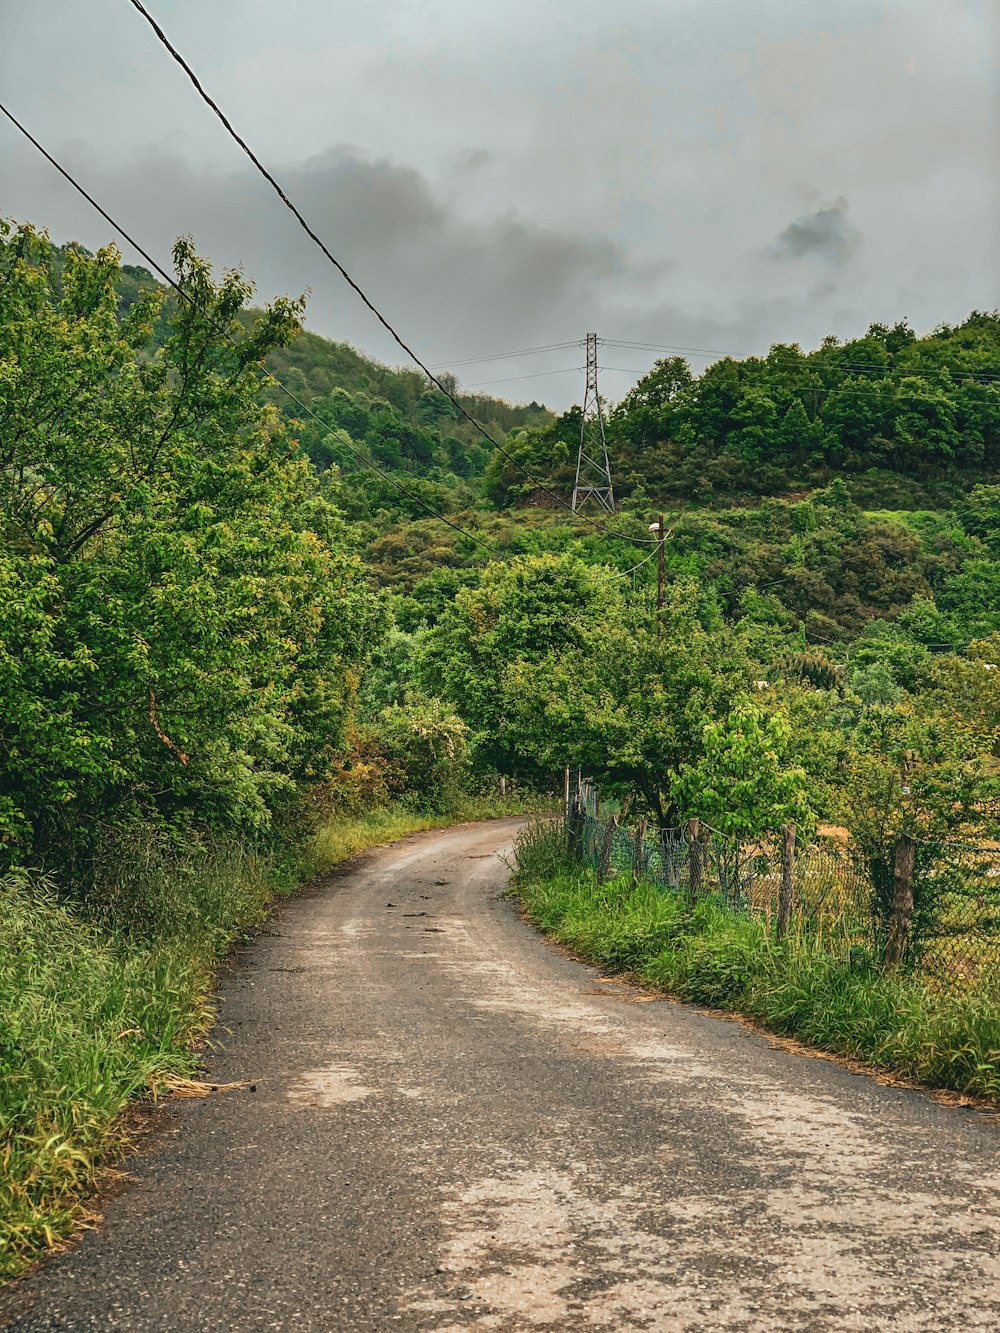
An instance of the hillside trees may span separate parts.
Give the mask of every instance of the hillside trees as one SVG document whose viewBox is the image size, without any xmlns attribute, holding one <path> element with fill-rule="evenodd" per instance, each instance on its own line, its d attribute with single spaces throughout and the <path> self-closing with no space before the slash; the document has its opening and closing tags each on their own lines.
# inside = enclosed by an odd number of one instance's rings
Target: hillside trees
<svg viewBox="0 0 1000 1333">
<path fill-rule="evenodd" d="M 251 289 L 235 272 L 215 282 L 187 239 L 174 249 L 178 281 L 193 299 L 172 309 L 166 341 L 157 346 L 151 332 L 163 297 L 144 293 L 119 317 L 116 251 L 66 253 L 57 268 L 49 244 L 29 230 L 4 228 L 0 236 L 0 587 L 0 688 L 6 705 L 0 724 L 0 842 L 3 862 L 28 859 L 86 876 L 96 831 L 134 817 L 166 827 L 191 819 L 222 827 L 266 829 L 300 785 L 319 780 L 343 738 L 363 657 L 380 620 L 342 521 L 319 489 L 308 461 L 298 455 L 274 410 L 258 405 L 259 366 L 269 351 L 293 338 L 300 305 L 281 300 L 247 327 L 238 321 Z"/>
<path fill-rule="evenodd" d="M 472 752 L 479 763 L 506 774 L 536 776 L 552 765 L 547 755 L 524 742 L 511 710 L 512 701 L 506 686 L 509 671 L 520 664 L 547 663 L 584 640 L 592 626 L 621 611 L 621 591 L 604 570 L 591 568 L 574 556 L 518 557 L 505 564 L 492 564 L 485 569 L 477 586 L 462 588 L 426 637 L 420 669 L 428 688 L 451 701 L 471 729 Z"/>
<path fill-rule="evenodd" d="M 659 614 L 647 604 L 616 601 L 603 617 L 591 619 L 573 642 L 542 660 L 514 662 L 505 677 L 505 705 L 520 741 L 552 768 L 568 762 L 599 781 L 604 791 L 622 797 L 637 796 L 642 804 L 663 826 L 677 822 L 681 810 L 675 784 L 680 767 L 702 756 L 705 723 L 723 714 L 734 694 L 750 682 L 750 660 L 735 635 L 721 626 L 704 627 L 701 595 L 693 581 L 681 579 L 669 588 L 665 606 Z"/>
<path fill-rule="evenodd" d="M 864 337 L 842 345 L 832 336 L 810 353 L 793 344 L 775 344 L 765 357 L 724 356 L 695 377 L 682 357 L 661 358 L 607 416 L 618 496 L 625 498 L 639 485 L 659 502 L 731 500 L 823 485 L 837 474 L 846 474 L 856 498 L 885 505 L 920 492 L 929 497 L 953 495 L 1000 473 L 1000 313 L 973 312 L 962 325 L 944 326 L 919 339 L 907 325 L 872 325 Z M 574 452 L 579 434 L 567 414 L 549 428 L 531 432 L 519 445 L 534 474 L 552 485 L 565 479 L 567 449 Z M 489 472 L 489 494 L 499 504 L 519 503 L 528 488 L 517 474 L 497 460 Z"/>
</svg>

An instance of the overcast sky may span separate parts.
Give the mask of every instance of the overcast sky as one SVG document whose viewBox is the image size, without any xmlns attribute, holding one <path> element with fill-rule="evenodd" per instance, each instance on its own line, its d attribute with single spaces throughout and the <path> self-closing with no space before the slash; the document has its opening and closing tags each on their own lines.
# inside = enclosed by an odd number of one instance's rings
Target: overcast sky
<svg viewBox="0 0 1000 1333">
<path fill-rule="evenodd" d="M 919 331 L 1000 305 L 1000 73 L 1000 5 L 988 0 L 396 0 L 146 0 L 150 9 L 344 263 L 427 361 L 438 363 L 574 340 L 593 329 L 606 338 L 746 353 L 780 340 L 814 347 L 826 333 L 855 337 L 872 321 L 909 320 Z M 241 156 L 127 0 L 0 0 L 0 98 L 154 255 L 167 257 L 173 237 L 186 231 L 218 266 L 239 264 L 256 280 L 260 298 L 311 289 L 308 325 L 395 363 L 401 356 Z M 0 213 L 94 247 L 110 239 L 109 228 L 4 121 L 0 125 Z M 539 398 L 561 408 L 582 394 L 578 352 L 570 349 L 461 367 L 462 381 L 516 399 Z M 617 399 L 649 365 L 653 354 L 604 347 L 604 392 Z"/>
</svg>

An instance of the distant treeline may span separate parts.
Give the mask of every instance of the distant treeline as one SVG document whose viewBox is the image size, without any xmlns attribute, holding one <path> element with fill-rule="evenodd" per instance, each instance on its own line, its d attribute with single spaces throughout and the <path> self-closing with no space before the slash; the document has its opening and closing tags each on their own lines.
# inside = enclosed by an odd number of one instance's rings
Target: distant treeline
<svg viewBox="0 0 1000 1333">
<path fill-rule="evenodd" d="M 662 359 L 608 414 L 607 426 L 617 490 L 624 497 L 641 485 L 653 499 L 700 501 L 778 494 L 824 484 L 835 476 L 845 476 L 857 498 L 889 505 L 919 495 L 945 497 L 1000 472 L 1000 314 L 974 312 L 962 324 L 919 337 L 905 324 L 871 326 L 865 337 L 842 344 L 828 336 L 818 350 L 804 353 L 796 344 L 775 344 L 766 357 L 723 358 L 695 377 L 683 357 Z M 547 428 L 524 431 L 512 450 L 529 471 L 563 487 L 570 486 L 580 428 L 580 410 L 572 409 Z M 534 490 L 522 472 L 502 458 L 494 458 L 487 474 L 489 494 L 498 505 L 516 503 Z"/>
</svg>

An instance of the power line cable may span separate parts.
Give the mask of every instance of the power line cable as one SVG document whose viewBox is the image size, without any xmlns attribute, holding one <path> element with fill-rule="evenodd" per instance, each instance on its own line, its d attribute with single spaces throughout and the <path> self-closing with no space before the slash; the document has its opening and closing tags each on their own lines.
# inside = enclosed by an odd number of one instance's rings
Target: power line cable
<svg viewBox="0 0 1000 1333">
<path fill-rule="evenodd" d="M 927 643 L 914 639 L 909 640 L 912 647 L 921 647 L 931 651 L 945 649 L 957 651 L 966 649 L 975 643 L 981 643 L 993 636 L 988 634 L 975 637 L 966 641 Z M 844 641 L 822 636 L 805 626 L 804 633 L 807 640 L 811 638 L 815 641 L 839 647 L 846 646 Z M 852 650 L 863 646 L 877 646 L 878 640 L 869 640 L 867 645 L 859 638 L 854 638 L 850 644 Z M 883 618 L 867 622 L 869 626 L 876 625 L 897 625 L 899 622 Z"/>
<path fill-rule="evenodd" d="M 643 539 L 637 539 L 618 532 L 577 512 L 570 503 L 546 486 L 494 438 L 445 386 L 402 337 L 327 246 L 274 176 L 265 166 L 246 140 L 241 137 L 223 111 L 206 90 L 193 69 L 140 0 L 129 1 L 150 26 L 161 44 L 185 73 L 203 101 L 214 113 L 230 136 L 272 188 L 305 232 L 398 345 L 449 400 L 474 429 L 545 494 L 590 526 L 633 544 L 649 544 Z"/>
<path fill-rule="evenodd" d="M 484 387 L 495 384 L 514 382 L 540 378 L 569 373 L 580 373 L 586 368 L 579 366 L 571 367 L 491 380 L 464 385 L 463 391 L 473 388 Z M 613 369 L 607 367 L 601 369 Z"/>
<path fill-rule="evenodd" d="M 213 321 L 210 315 L 195 300 L 149 253 L 47 150 L 14 115 L 4 104 L 0 102 L 0 111 L 64 178 L 150 266 L 183 300 L 208 319 L 211 326 L 234 346 L 238 346 L 229 330 Z M 348 438 L 338 433 L 341 429 L 321 417 L 272 374 L 270 378 L 294 405 L 338 437 L 339 441 L 364 464 L 379 474 L 402 494 L 461 535 L 486 549 L 490 549 L 482 540 L 449 519 L 400 483 L 388 472 L 358 449 Z"/>
<path fill-rule="evenodd" d="M 658 549 L 655 549 L 635 565 L 628 569 L 623 571 L 615 571 L 623 577 L 630 575 L 654 559 L 658 554 Z"/>
<path fill-rule="evenodd" d="M 815 351 L 802 353 L 801 368 L 819 371 L 846 370 L 881 372 L 886 374 L 939 375 L 968 375 L 989 381 L 1000 377 L 1000 371 L 977 370 L 957 365 L 933 367 L 894 366 L 878 362 L 845 361 L 840 360 L 811 365 L 808 359 L 820 353 Z M 732 350 L 694 348 L 680 345 L 668 345 L 604 338 L 599 338 L 599 344 L 624 350 L 685 352 L 693 354 L 765 361 L 774 355 L 775 350 L 792 350 L 785 345 L 777 344 L 766 353 L 737 352 Z M 435 363 L 435 368 L 447 369 L 464 365 L 514 358 L 584 345 L 581 340 L 577 340 L 492 355 Z M 601 370 L 620 370 L 625 373 L 648 374 L 645 367 L 632 369 L 602 365 Z M 841 349 L 830 349 L 833 355 Z"/>
<path fill-rule="evenodd" d="M 810 365 L 806 359 L 817 354 L 813 352 L 802 354 L 801 368 L 819 371 L 842 370 L 854 370 L 918 376 L 932 375 L 971 376 L 988 382 L 1000 378 L 1000 371 L 971 369 L 963 366 L 922 367 L 897 366 L 874 362 L 833 360 L 819 365 Z M 774 346 L 766 353 L 737 352 L 730 350 L 697 348 L 674 345 L 662 345 L 613 339 L 601 339 L 602 343 L 616 348 L 633 350 L 686 352 L 701 355 L 716 355 L 722 357 L 766 361 L 775 351 Z M 839 349 L 831 348 L 829 354 L 834 357 Z M 792 350 L 778 345 L 778 350 Z"/>
<path fill-rule="evenodd" d="M 441 362 L 432 364 L 432 368 L 446 370 L 460 366 L 508 359 L 583 346 L 582 340 L 577 339 L 564 342 L 484 356 L 470 357 Z"/>
</svg>

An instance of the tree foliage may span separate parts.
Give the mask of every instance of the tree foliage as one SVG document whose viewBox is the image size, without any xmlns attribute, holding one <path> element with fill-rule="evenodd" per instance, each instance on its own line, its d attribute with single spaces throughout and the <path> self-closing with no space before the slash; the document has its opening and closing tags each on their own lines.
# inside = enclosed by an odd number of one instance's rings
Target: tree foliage
<svg viewBox="0 0 1000 1333">
<path fill-rule="evenodd" d="M 177 280 L 191 298 L 171 310 L 162 342 L 153 337 L 163 295 L 144 293 L 121 315 L 116 251 L 54 253 L 48 243 L 27 228 L 4 229 L 0 242 L 0 408 L 4 482 L 0 496 L 0 690 L 3 696 L 0 831 L 6 858 L 74 862 L 83 875 L 97 825 L 128 817 L 266 829 L 297 786 L 320 777 L 343 741 L 361 662 L 380 618 L 344 525 L 273 409 L 259 405 L 260 365 L 269 352 L 293 338 L 301 304 L 281 300 L 246 327 L 239 319 L 252 290 L 237 272 L 215 282 L 187 239 L 174 248 Z"/>
<path fill-rule="evenodd" d="M 705 724 L 702 736 L 703 752 L 694 762 L 682 764 L 675 781 L 678 802 L 687 815 L 704 820 L 720 831 L 739 840 L 777 832 L 782 824 L 795 824 L 803 836 L 810 837 L 817 821 L 809 796 L 809 778 L 804 768 L 793 761 L 791 726 L 779 712 L 766 713 L 745 697 L 736 700 L 725 718 Z"/>
</svg>

